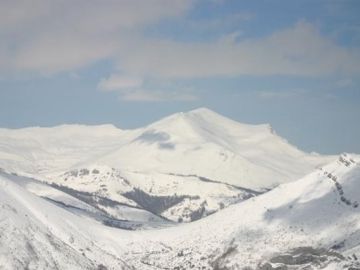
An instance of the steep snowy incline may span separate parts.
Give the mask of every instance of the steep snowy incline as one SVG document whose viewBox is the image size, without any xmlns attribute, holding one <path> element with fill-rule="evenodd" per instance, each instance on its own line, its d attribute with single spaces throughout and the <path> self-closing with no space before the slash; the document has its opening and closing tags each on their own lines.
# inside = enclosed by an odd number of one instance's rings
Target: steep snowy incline
<svg viewBox="0 0 360 270">
<path fill-rule="evenodd" d="M 107 198 L 106 195 L 97 194 L 97 195 L 79 190 L 67 188 L 57 185 L 53 185 L 31 178 L 9 174 L 0 171 L 0 175 L 12 181 L 32 193 L 53 203 L 78 215 L 89 217 L 110 226 L 126 229 L 137 229 L 150 228 L 162 226 L 171 225 L 163 219 L 137 206 L 135 202 L 127 199 L 125 197 L 117 196 L 118 200 L 112 200 Z"/>
<path fill-rule="evenodd" d="M 129 269 L 128 265 L 119 258 L 110 252 L 112 247 L 110 239 L 107 243 L 98 240 L 108 238 L 99 235 L 98 230 L 107 233 L 111 233 L 110 228 L 105 227 L 99 223 L 93 221 L 73 214 L 28 192 L 4 176 L 0 176 L 0 269 L 53 269 Z M 110 251 L 106 251 L 101 246 L 106 245 Z"/>
<path fill-rule="evenodd" d="M 127 258 L 137 267 L 148 270 L 143 263 L 159 267 L 168 267 L 176 269 L 188 269 L 193 265 L 195 269 L 228 269 L 242 269 L 247 266 L 251 269 L 278 269 L 274 266 L 286 266 L 290 269 L 302 269 L 308 265 L 312 265 L 316 269 L 321 269 L 327 265 L 334 267 L 328 269 L 341 269 L 347 265 L 359 265 L 356 259 L 360 254 L 360 209 L 359 205 L 360 195 L 360 156 L 344 154 L 336 161 L 320 169 L 297 181 L 282 185 L 267 193 L 230 207 L 214 215 L 193 223 L 163 230 L 156 236 L 157 240 L 147 247 L 147 251 L 143 253 L 138 259 L 134 253 Z M 151 232 L 144 232 L 142 237 L 151 239 Z M 139 243 L 134 242 L 128 246 L 134 245 L 133 249 L 137 251 Z M 161 252 L 153 251 L 162 245 L 165 249 Z M 260 265 L 270 265 L 275 268 L 260 268 Z"/>
</svg>

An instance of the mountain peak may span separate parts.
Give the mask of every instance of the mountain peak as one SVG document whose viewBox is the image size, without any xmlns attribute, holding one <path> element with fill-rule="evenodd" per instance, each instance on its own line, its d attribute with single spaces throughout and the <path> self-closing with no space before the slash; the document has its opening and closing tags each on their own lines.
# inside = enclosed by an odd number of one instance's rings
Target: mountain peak
<svg viewBox="0 0 360 270">
<path fill-rule="evenodd" d="M 204 135 L 205 133 L 217 137 L 221 137 L 225 136 L 228 137 L 234 136 L 246 138 L 256 136 L 268 136 L 269 134 L 276 135 L 276 133 L 273 129 L 270 124 L 260 124 L 256 125 L 241 123 L 204 107 L 202 107 L 186 112 L 179 112 L 159 120 L 157 122 L 150 124 L 147 128 L 166 131 L 171 133 L 175 131 L 176 133 L 184 135 L 185 134 L 190 135 L 195 133 L 199 136 L 199 132 Z"/>
<path fill-rule="evenodd" d="M 187 113 L 192 114 L 217 114 L 217 113 L 205 107 L 201 107 L 199 108 L 188 111 L 190 112 Z"/>
<path fill-rule="evenodd" d="M 219 117 L 225 117 L 205 107 L 201 107 L 199 108 L 188 111 L 182 112 L 178 112 L 168 116 L 164 118 L 159 120 L 160 121 L 167 119 L 173 119 L 171 120 L 182 119 L 186 119 L 191 118 L 194 116 L 199 116 L 205 118 L 216 116 Z"/>
</svg>

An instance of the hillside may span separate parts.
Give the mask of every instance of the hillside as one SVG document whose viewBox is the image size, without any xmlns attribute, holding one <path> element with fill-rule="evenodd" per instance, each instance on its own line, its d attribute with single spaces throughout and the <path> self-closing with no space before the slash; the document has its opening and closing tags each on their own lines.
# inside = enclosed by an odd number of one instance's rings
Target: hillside
<svg viewBox="0 0 360 270">
<path fill-rule="evenodd" d="M 338 160 L 294 182 L 282 185 L 267 193 L 232 206 L 214 215 L 194 223 L 163 230 L 157 234 L 154 242 L 154 232 L 146 232 L 141 237 L 148 238 L 152 244 L 147 246 L 146 254 L 134 259 L 134 253 L 127 258 L 133 261 L 136 266 L 145 269 L 152 269 L 143 266 L 144 260 L 148 264 L 161 268 L 170 266 L 176 269 L 190 269 L 192 264 L 195 269 L 242 269 L 246 267 L 252 267 L 246 269 L 324 269 L 341 269 L 346 266 L 355 265 L 359 266 L 357 260 L 360 250 L 360 207 L 359 209 L 360 156 L 341 155 Z M 132 241 L 134 251 L 140 248 L 141 242 Z M 274 268 L 267 268 L 271 264 Z M 160 246 L 162 251 L 158 252 Z"/>
<path fill-rule="evenodd" d="M 110 269 L 133 267 L 137 269 L 171 268 L 179 269 L 249 269 L 337 269 L 359 267 L 358 258 L 360 250 L 360 209 L 359 204 L 360 156 L 343 154 L 335 161 L 294 182 L 281 185 L 271 191 L 230 207 L 207 218 L 188 224 L 179 225 L 168 228 L 139 231 L 126 231 L 108 227 L 88 217 L 66 211 L 61 207 L 31 194 L 15 181 L 4 175 L 0 177 L 0 204 L 2 210 L 0 214 L 0 229 L 5 233 L 0 237 L 1 263 L 6 269 L 19 268 L 44 268 L 58 264 L 76 269 L 92 269 L 101 266 Z"/>
</svg>

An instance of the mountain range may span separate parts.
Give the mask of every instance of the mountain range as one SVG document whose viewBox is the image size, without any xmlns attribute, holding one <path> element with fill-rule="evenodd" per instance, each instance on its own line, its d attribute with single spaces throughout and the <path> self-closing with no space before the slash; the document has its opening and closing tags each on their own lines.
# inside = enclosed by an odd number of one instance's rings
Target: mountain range
<svg viewBox="0 0 360 270">
<path fill-rule="evenodd" d="M 303 152 L 276 134 L 269 124 L 257 125 L 242 124 L 224 117 L 208 109 L 202 108 L 188 112 L 175 114 L 142 128 L 124 131 L 112 125 L 91 126 L 67 125 L 48 128 L 0 129 L 0 269 L 84 269 L 357 269 L 360 246 L 360 188 L 360 156 L 355 154 L 325 155 Z"/>
</svg>

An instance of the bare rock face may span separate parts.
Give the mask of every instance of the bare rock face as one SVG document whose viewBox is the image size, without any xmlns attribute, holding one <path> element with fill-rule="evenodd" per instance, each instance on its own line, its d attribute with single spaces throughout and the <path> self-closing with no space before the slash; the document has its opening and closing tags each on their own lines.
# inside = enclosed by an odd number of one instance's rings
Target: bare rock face
<svg viewBox="0 0 360 270">
<path fill-rule="evenodd" d="M 284 270 L 307 269 L 322 269 L 326 268 L 329 264 L 333 264 L 345 269 L 359 269 L 360 265 L 358 261 L 356 255 L 354 258 L 353 256 L 346 258 L 341 254 L 335 251 L 322 248 L 304 247 L 300 247 L 293 249 L 286 253 L 280 254 L 275 255 L 266 262 L 260 264 L 257 270 Z"/>
</svg>

